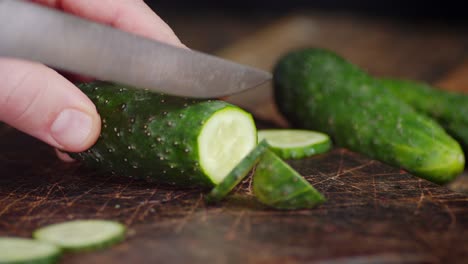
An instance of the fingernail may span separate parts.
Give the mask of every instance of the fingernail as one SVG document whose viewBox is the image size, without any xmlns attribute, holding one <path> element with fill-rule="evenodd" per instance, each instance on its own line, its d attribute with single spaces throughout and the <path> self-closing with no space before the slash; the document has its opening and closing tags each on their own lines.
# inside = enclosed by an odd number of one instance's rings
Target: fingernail
<svg viewBox="0 0 468 264">
<path fill-rule="evenodd" d="M 91 116 L 80 111 L 72 109 L 66 109 L 61 112 L 53 123 L 51 127 L 51 131 L 52 137 L 56 140 L 58 144 L 65 148 L 79 148 L 87 139 L 92 129 L 92 124 L 93 122 Z"/>
</svg>

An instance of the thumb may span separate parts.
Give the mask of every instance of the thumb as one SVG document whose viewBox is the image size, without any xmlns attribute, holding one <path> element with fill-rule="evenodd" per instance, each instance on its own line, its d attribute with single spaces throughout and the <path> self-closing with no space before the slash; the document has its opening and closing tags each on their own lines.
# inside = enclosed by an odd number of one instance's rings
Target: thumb
<svg viewBox="0 0 468 264">
<path fill-rule="evenodd" d="M 65 151 L 76 152 L 85 150 L 94 144 L 100 134 L 100 118 L 91 100 L 69 81 L 53 70 L 41 64 L 19 60 L 0 58 L 0 105 L 0 120 L 13 127 L 45 142 L 52 146 Z"/>
</svg>

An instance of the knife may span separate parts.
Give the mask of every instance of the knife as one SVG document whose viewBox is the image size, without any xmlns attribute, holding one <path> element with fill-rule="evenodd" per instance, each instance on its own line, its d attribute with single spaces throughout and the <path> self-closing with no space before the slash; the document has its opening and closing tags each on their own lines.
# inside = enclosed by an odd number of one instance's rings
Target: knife
<svg viewBox="0 0 468 264">
<path fill-rule="evenodd" d="M 47 7 L 21 0 L 0 0 L 0 56 L 23 59 L 39 62 L 54 68 L 96 78 L 100 80 L 111 81 L 136 87 L 177 96 L 201 98 L 212 98 L 226 96 L 238 93 L 257 86 L 271 79 L 271 73 L 200 52 L 177 47 L 124 32 L 106 25 L 96 23 Z"/>
</svg>

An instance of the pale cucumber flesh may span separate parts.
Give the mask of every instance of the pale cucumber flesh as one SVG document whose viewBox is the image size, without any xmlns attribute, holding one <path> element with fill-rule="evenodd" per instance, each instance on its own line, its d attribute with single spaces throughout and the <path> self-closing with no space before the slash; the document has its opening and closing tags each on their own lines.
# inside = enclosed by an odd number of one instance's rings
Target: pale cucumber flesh
<svg viewBox="0 0 468 264">
<path fill-rule="evenodd" d="M 199 152 L 199 161 L 201 167 L 214 184 L 219 184 L 228 174 L 257 144 L 257 130 L 253 118 L 248 113 L 236 108 L 226 108 L 215 113 L 204 125 L 198 138 Z"/>
<path fill-rule="evenodd" d="M 126 227 L 117 222 L 105 220 L 75 220 L 73 221 L 54 224 L 40 228 L 33 233 L 33 237 L 38 240 L 53 244 L 65 250 L 70 251 L 93 250 L 107 247 L 123 240 L 125 236 Z"/>
<path fill-rule="evenodd" d="M 22 263 L 41 264 L 56 263 L 61 255 L 61 250 L 57 246 L 44 242 L 31 239 L 14 237 L 0 237 L 0 264 L 24 264 Z"/>
</svg>

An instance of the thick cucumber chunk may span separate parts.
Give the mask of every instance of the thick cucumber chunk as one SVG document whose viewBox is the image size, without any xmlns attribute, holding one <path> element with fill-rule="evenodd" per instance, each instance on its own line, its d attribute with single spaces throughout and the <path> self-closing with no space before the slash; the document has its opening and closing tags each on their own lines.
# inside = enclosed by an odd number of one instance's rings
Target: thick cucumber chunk
<svg viewBox="0 0 468 264">
<path fill-rule="evenodd" d="M 331 141 L 328 135 L 316 131 L 295 129 L 266 129 L 257 131 L 259 140 L 266 139 L 271 148 L 281 159 L 299 159 L 312 156 L 313 155 L 323 153 L 331 149 L 332 145 Z"/>
<path fill-rule="evenodd" d="M 206 200 L 209 202 L 216 202 L 221 200 L 244 179 L 256 164 L 262 155 L 269 147 L 266 141 L 264 139 L 236 166 L 234 168 L 218 185 L 214 187 L 210 193 L 207 196 Z"/>
<path fill-rule="evenodd" d="M 62 253 L 60 248 L 52 244 L 44 242 L 31 239 L 22 238 L 4 237 L 0 237 L 0 264 L 42 264 L 57 263 Z"/>
<path fill-rule="evenodd" d="M 254 148 L 257 142 L 257 132 L 252 116 L 240 108 L 222 101 L 212 100 L 197 100 L 164 95 L 135 89 L 125 86 L 104 82 L 95 82 L 79 85 L 80 89 L 91 98 L 101 116 L 102 128 L 100 137 L 94 146 L 87 151 L 71 155 L 91 166 L 113 172 L 122 175 L 143 178 L 160 183 L 176 185 L 180 187 L 212 187 L 219 183 L 234 167 L 238 162 Z"/>
<path fill-rule="evenodd" d="M 341 146 L 395 166 L 404 168 L 413 174 L 437 183 L 448 183 L 464 170 L 465 158 L 460 146 L 436 121 L 416 111 L 409 105 L 396 97 L 376 80 L 360 69 L 332 52 L 321 49 L 304 49 L 289 53 L 278 61 L 274 71 L 274 89 L 275 99 L 280 111 L 295 127 L 320 131 L 329 135 L 337 146 Z"/>
<path fill-rule="evenodd" d="M 126 227 L 118 222 L 103 220 L 75 220 L 51 225 L 38 229 L 33 233 L 33 237 L 38 240 L 53 244 L 67 251 L 79 251 L 103 249 L 122 241 L 125 237 Z"/>
<path fill-rule="evenodd" d="M 325 198 L 306 180 L 291 167 L 277 156 L 274 152 L 267 150 L 262 156 L 256 167 L 253 177 L 253 192 L 259 201 L 271 207 L 278 209 L 286 209 L 290 210 L 299 209 L 307 209 L 312 208 L 324 202 Z"/>
</svg>

